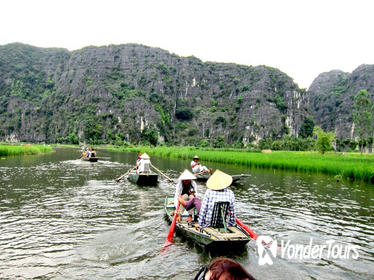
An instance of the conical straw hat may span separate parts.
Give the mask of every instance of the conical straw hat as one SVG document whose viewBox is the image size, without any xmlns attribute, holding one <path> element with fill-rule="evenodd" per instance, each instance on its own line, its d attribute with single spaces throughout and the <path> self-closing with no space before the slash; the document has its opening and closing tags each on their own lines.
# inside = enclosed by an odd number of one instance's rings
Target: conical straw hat
<svg viewBox="0 0 374 280">
<path fill-rule="evenodd" d="M 207 186 L 209 189 L 216 190 L 221 190 L 226 188 L 232 184 L 233 178 L 229 175 L 217 169 L 213 174 L 214 175 L 210 176 L 207 182 Z"/>
<path fill-rule="evenodd" d="M 150 159 L 150 157 L 145 153 L 144 153 L 139 157 L 142 159 Z"/>
<path fill-rule="evenodd" d="M 191 173 L 191 172 L 186 169 L 185 169 L 183 173 L 179 176 L 178 180 L 193 180 L 197 178 Z"/>
</svg>

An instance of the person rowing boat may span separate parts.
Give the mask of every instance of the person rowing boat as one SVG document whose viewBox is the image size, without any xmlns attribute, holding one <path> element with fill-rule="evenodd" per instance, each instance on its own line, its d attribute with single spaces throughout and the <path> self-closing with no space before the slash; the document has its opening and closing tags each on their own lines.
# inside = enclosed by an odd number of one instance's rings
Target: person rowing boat
<svg viewBox="0 0 374 280">
<path fill-rule="evenodd" d="M 177 209 L 178 202 L 181 203 L 180 208 L 178 215 L 178 221 L 180 221 L 180 213 L 184 214 L 183 213 L 185 209 L 189 211 L 189 215 L 187 219 L 188 222 L 192 221 L 193 212 L 193 208 L 191 203 L 197 199 L 197 185 L 195 181 L 196 177 L 192 173 L 186 170 L 179 177 L 175 192 L 174 200 L 174 204 Z M 197 207 L 199 211 L 199 206 Z"/>
</svg>

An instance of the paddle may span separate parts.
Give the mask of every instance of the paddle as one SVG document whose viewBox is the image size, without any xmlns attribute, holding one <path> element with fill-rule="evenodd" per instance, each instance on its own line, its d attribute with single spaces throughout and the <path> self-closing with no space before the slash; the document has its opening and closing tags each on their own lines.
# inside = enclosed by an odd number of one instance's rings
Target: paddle
<svg viewBox="0 0 374 280">
<path fill-rule="evenodd" d="M 177 214 L 179 210 L 180 205 L 179 200 L 177 206 L 175 213 L 174 212 L 174 217 L 170 228 L 169 231 L 167 238 L 163 246 L 162 250 L 166 248 L 168 246 L 172 244 L 173 234 L 174 236 L 175 227 L 178 214 L 177 216 Z"/>
<path fill-rule="evenodd" d="M 114 180 L 117 182 L 118 182 L 125 176 L 130 172 L 131 172 L 132 169 L 131 169 L 126 172 L 126 173 L 119 177 Z"/>
<path fill-rule="evenodd" d="M 150 164 L 151 166 L 152 167 L 158 172 L 162 175 L 170 181 L 168 182 L 175 182 L 173 180 L 166 175 L 161 171 L 158 169 L 152 164 Z"/>
<path fill-rule="evenodd" d="M 235 218 L 236 221 L 238 225 L 246 231 L 251 237 L 252 238 L 257 241 L 258 235 L 254 232 L 247 226 L 243 223 L 237 218 Z"/>
</svg>

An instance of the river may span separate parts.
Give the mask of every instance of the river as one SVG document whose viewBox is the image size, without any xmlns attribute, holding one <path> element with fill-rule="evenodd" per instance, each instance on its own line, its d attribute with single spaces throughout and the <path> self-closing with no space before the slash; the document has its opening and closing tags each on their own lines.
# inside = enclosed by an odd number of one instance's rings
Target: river
<svg viewBox="0 0 374 280">
<path fill-rule="evenodd" d="M 207 264 L 217 253 L 207 251 L 176 234 L 174 243 L 166 251 L 160 252 L 170 226 L 165 220 L 163 206 L 165 196 L 173 195 L 176 186 L 161 178 L 157 187 L 139 187 L 124 179 L 120 184 L 113 181 L 131 167 L 135 160 L 135 154 L 98 150 L 99 162 L 93 163 L 77 160 L 79 153 L 77 149 L 57 148 L 54 153 L 33 156 L 15 157 L 0 159 L 0 279 L 192 279 L 201 266 Z M 232 187 L 236 198 L 237 217 L 258 234 L 269 236 L 284 246 L 278 250 L 278 257 L 271 256 L 272 264 L 259 265 L 256 241 L 252 241 L 240 252 L 226 252 L 225 255 L 239 262 L 258 279 L 374 279 L 374 185 L 343 181 L 337 182 L 334 178 L 321 175 L 244 168 L 239 166 L 212 164 L 208 166 L 232 174 L 250 174 L 240 186 Z M 354 256 L 354 250 L 347 256 L 334 258 L 334 249 L 329 257 L 327 249 L 318 257 L 292 258 L 292 246 L 321 246 L 330 240 L 343 248 L 356 246 L 358 256 Z M 172 178 L 177 178 L 182 171 L 189 166 L 189 161 L 151 157 L 152 163 Z M 199 185 L 200 197 L 206 189 L 204 185 Z M 284 249 L 288 241 L 288 249 Z"/>
</svg>

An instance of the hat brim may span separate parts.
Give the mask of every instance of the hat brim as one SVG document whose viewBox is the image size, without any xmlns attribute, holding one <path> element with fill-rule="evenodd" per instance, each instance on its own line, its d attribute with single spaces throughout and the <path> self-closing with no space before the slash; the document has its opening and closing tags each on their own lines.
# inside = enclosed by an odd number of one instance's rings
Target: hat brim
<svg viewBox="0 0 374 280">
<path fill-rule="evenodd" d="M 139 157 L 142 159 L 150 159 L 150 157 L 145 153 L 144 153 Z"/>
<path fill-rule="evenodd" d="M 228 187 L 232 184 L 233 178 L 229 175 L 217 169 L 213 174 L 214 175 L 210 176 L 207 182 L 207 187 L 212 190 L 220 190 L 224 189 Z"/>
<path fill-rule="evenodd" d="M 185 169 L 183 173 L 179 176 L 178 180 L 195 180 L 196 178 L 191 172 L 186 169 Z"/>
</svg>

